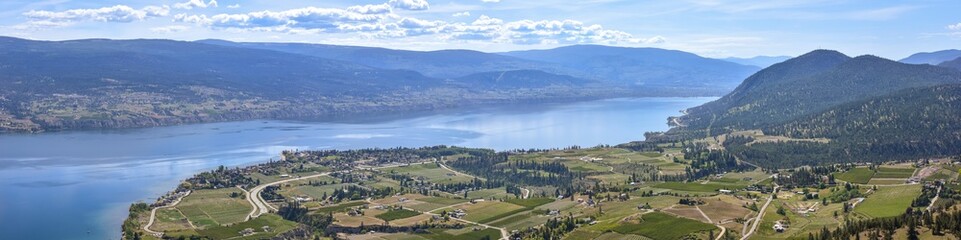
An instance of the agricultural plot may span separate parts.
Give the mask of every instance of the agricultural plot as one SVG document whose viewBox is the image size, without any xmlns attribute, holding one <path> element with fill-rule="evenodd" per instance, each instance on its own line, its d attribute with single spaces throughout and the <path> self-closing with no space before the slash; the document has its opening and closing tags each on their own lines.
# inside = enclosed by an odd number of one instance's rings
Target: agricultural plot
<svg viewBox="0 0 961 240">
<path fill-rule="evenodd" d="M 192 228 L 186 217 L 178 210 L 174 208 L 165 208 L 163 209 L 158 209 L 155 217 L 155 221 L 151 229 L 157 231 L 171 231 L 188 229 L 192 229 Z"/>
<path fill-rule="evenodd" d="M 447 208 L 442 210 L 434 211 L 434 213 L 438 213 L 441 211 L 452 211 L 458 208 L 464 209 L 467 214 L 463 219 L 474 222 L 487 223 L 524 210 L 525 207 L 518 205 L 505 202 L 495 201 L 483 201 L 472 204 L 467 204 L 459 206 L 457 208 Z"/>
<path fill-rule="evenodd" d="M 378 214 L 374 217 L 381 219 L 385 221 L 391 221 L 399 219 L 403 219 L 421 215 L 421 213 L 405 209 L 393 209 L 386 212 Z"/>
<path fill-rule="evenodd" d="M 350 202 L 338 204 L 339 205 L 321 207 L 316 209 L 313 209 L 314 212 L 324 213 L 341 212 L 345 211 L 350 208 L 365 205 L 368 203 L 361 201 L 356 201 L 354 202 Z"/>
<path fill-rule="evenodd" d="M 905 168 L 883 167 L 879 167 L 873 178 L 902 178 L 900 179 L 910 178 L 913 174 L 915 170 L 914 168 Z"/>
<path fill-rule="evenodd" d="M 705 204 L 698 207 L 714 222 L 714 223 L 732 221 L 737 218 L 742 218 L 752 212 L 750 210 L 743 207 L 741 207 L 749 201 L 741 200 L 729 195 L 720 195 L 716 197 L 704 198 Z"/>
<path fill-rule="evenodd" d="M 710 224 L 688 219 L 675 217 L 664 213 L 655 212 L 642 215 L 640 223 L 623 224 L 614 228 L 613 231 L 622 234 L 632 234 L 644 236 L 653 239 L 680 239 L 685 236 L 713 230 L 717 230 L 715 226 Z M 671 231 L 664 231 L 669 228 Z"/>
<path fill-rule="evenodd" d="M 474 178 L 462 175 L 458 175 L 435 164 L 431 163 L 425 164 L 417 164 L 406 166 L 382 169 L 382 172 L 406 175 L 410 175 L 413 179 L 422 179 L 431 182 L 441 184 L 445 184 L 465 182 L 470 182 Z"/>
<path fill-rule="evenodd" d="M 712 183 L 688 182 L 664 182 L 653 185 L 654 188 L 658 188 L 672 190 L 688 192 L 707 193 L 715 193 L 719 190 L 723 189 L 732 190 L 741 189 L 747 187 L 747 184 Z"/>
<path fill-rule="evenodd" d="M 808 233 L 813 233 L 817 234 L 822 228 L 826 227 L 830 229 L 834 229 L 840 224 L 839 220 L 833 216 L 834 211 L 841 212 L 842 204 L 831 204 L 827 206 L 819 205 L 817 211 L 800 214 L 791 206 L 809 206 L 814 204 L 818 201 L 801 201 L 799 196 L 795 198 L 775 200 L 767 210 L 758 228 L 756 233 L 752 239 L 803 239 L 807 237 Z M 783 232 L 776 232 L 773 228 L 776 221 L 789 219 L 789 227 Z M 783 216 L 776 213 L 779 206 L 784 208 L 787 215 Z"/>
<path fill-rule="evenodd" d="M 293 229 L 297 227 L 297 223 L 285 220 L 277 215 L 271 214 L 267 214 L 251 220 L 228 226 L 219 226 L 202 230 L 198 230 L 198 233 L 212 238 L 213 239 L 268 239 L 279 234 Z M 240 235 L 239 232 L 248 228 L 252 229 L 255 231 L 253 235 L 245 236 Z M 267 225 L 267 229 L 263 227 Z"/>
<path fill-rule="evenodd" d="M 897 186 L 881 187 L 869 196 L 861 203 L 854 208 L 855 212 L 874 218 L 897 216 L 905 212 L 906 208 L 910 207 L 911 203 L 921 192 L 921 185 L 905 185 L 903 186 Z"/>
<path fill-rule="evenodd" d="M 338 191 L 349 185 L 353 185 L 351 183 L 345 184 L 334 184 L 314 186 L 312 185 L 305 185 L 308 183 L 304 182 L 303 185 L 291 184 L 288 186 L 282 186 L 278 193 L 288 198 L 291 198 L 295 196 L 306 196 L 311 198 L 317 200 L 323 199 L 323 197 L 328 196 L 335 191 Z"/>
<path fill-rule="evenodd" d="M 452 230 L 443 231 L 438 229 L 430 230 L 431 234 L 417 234 L 417 236 L 422 237 L 426 239 L 433 240 L 458 240 L 463 239 L 463 240 L 486 239 L 501 239 L 501 234 L 499 230 L 489 228 L 475 231 L 468 227 L 464 229 Z"/>
<path fill-rule="evenodd" d="M 214 190 L 199 190 L 195 191 L 185 198 L 181 203 L 176 206 L 189 220 L 195 226 L 202 229 L 218 226 L 232 224 L 244 221 L 252 208 L 246 199 L 230 197 L 231 193 L 238 193 L 242 194 L 241 190 L 234 188 L 226 188 Z"/>
<path fill-rule="evenodd" d="M 861 184 L 867 184 L 871 179 L 875 173 L 874 171 L 866 167 L 857 167 L 843 173 L 836 173 L 835 178 L 842 181 Z"/>
</svg>

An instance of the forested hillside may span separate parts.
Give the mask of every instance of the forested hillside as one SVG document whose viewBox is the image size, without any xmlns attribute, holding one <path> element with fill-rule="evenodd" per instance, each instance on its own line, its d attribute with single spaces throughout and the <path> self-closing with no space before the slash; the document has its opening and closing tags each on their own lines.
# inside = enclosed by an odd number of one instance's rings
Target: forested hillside
<svg viewBox="0 0 961 240">
<path fill-rule="evenodd" d="M 846 103 L 884 95 L 910 88 L 931 86 L 953 83 L 961 83 L 961 72 L 936 66 L 904 64 L 873 56 L 862 56 L 855 58 L 849 58 L 835 51 L 819 50 L 773 66 L 761 71 L 747 79 L 734 91 L 718 100 L 701 106 L 689 109 L 687 115 L 680 117 L 680 122 L 686 127 L 676 128 L 675 133 L 714 135 L 737 130 L 759 129 L 783 124 L 804 116 L 821 112 Z"/>
<path fill-rule="evenodd" d="M 827 138 L 832 140 L 828 143 L 808 142 L 769 142 L 748 144 L 739 144 L 732 140 L 726 146 L 740 156 L 768 167 L 779 166 L 794 166 L 852 162 L 881 162 L 893 160 L 909 160 L 961 154 L 961 85 L 951 84 L 931 87 L 904 90 L 893 94 L 845 104 L 820 113 L 800 118 L 785 124 L 764 129 L 764 134 L 786 136 L 797 138 Z"/>
</svg>

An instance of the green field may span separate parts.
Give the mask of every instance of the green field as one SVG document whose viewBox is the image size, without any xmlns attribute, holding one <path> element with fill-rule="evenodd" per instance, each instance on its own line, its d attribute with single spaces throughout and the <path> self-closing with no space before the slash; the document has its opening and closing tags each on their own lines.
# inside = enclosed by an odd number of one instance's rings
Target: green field
<svg viewBox="0 0 961 240">
<path fill-rule="evenodd" d="M 223 225 L 236 223 L 244 221 L 247 215 L 253 208 L 246 199 L 236 198 L 231 198 L 230 194 L 235 192 L 243 194 L 240 189 L 232 188 L 225 188 L 214 190 L 198 190 L 193 192 L 180 203 L 176 206 L 194 225 L 201 229 Z"/>
<path fill-rule="evenodd" d="M 390 221 L 394 220 L 407 218 L 417 216 L 421 214 L 421 213 L 405 209 L 395 209 L 387 212 L 376 215 L 375 217 L 386 221 Z"/>
<path fill-rule="evenodd" d="M 897 168 L 879 167 L 877 173 L 872 178 L 910 178 L 913 174 L 915 170 L 912 168 Z"/>
<path fill-rule="evenodd" d="M 431 234 L 420 234 L 416 235 L 429 239 L 436 240 L 469 240 L 492 239 L 500 239 L 501 237 L 500 231 L 493 229 L 490 228 L 477 231 L 470 231 L 465 233 L 457 234 L 452 234 L 439 229 L 431 230 Z"/>
<path fill-rule="evenodd" d="M 468 212 L 464 219 L 475 222 L 484 223 L 490 222 L 528 209 L 524 207 L 506 202 L 488 201 L 486 202 L 480 202 L 476 204 L 462 205 L 462 207 Z M 451 211 L 454 209 L 447 209 L 447 211 Z"/>
<path fill-rule="evenodd" d="M 847 182 L 862 184 L 867 184 L 874 175 L 875 173 L 874 171 L 868 168 L 864 167 L 858 167 L 850 170 L 846 172 L 842 173 L 835 174 L 836 179 L 838 179 Z"/>
<path fill-rule="evenodd" d="M 511 199 L 507 200 L 507 202 L 513 204 L 525 207 L 526 208 L 531 209 L 535 207 L 549 203 L 554 202 L 554 199 L 548 198 L 530 198 L 528 199 Z"/>
<path fill-rule="evenodd" d="M 225 239 L 229 238 L 234 239 L 268 239 L 276 235 L 296 228 L 297 223 L 288 221 L 283 219 L 279 216 L 274 214 L 266 214 L 249 221 L 236 224 L 230 226 L 220 227 L 220 226 L 198 231 L 199 234 L 216 239 Z M 255 230 L 255 234 L 245 237 L 240 237 L 239 232 L 247 228 L 251 228 Z M 263 226 L 270 226 L 270 232 L 264 232 Z"/>
<path fill-rule="evenodd" d="M 716 228 L 715 226 L 705 223 L 693 220 L 675 217 L 664 213 L 654 212 L 642 216 L 643 221 L 641 223 L 623 224 L 614 228 L 612 231 L 623 234 L 635 234 L 640 235 L 654 239 L 679 239 L 687 235 L 699 232 L 711 230 Z"/>
<path fill-rule="evenodd" d="M 905 212 L 906 208 L 910 207 L 911 203 L 921 192 L 921 185 L 906 185 L 902 186 L 881 187 L 869 196 L 861 203 L 855 207 L 855 212 L 863 214 L 874 218 L 897 216 Z"/>
<path fill-rule="evenodd" d="M 711 183 L 704 184 L 697 182 L 664 182 L 653 185 L 653 187 L 657 188 L 673 190 L 691 192 L 705 192 L 709 193 L 716 192 L 720 189 L 724 189 L 733 190 L 745 188 L 748 185 L 742 184 Z"/>
</svg>

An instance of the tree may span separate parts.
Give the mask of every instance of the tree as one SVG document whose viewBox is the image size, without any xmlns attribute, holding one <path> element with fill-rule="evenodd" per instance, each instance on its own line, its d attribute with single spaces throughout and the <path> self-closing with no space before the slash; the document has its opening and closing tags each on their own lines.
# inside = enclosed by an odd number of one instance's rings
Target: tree
<svg viewBox="0 0 961 240">
<path fill-rule="evenodd" d="M 908 224 L 907 239 L 910 240 L 919 240 L 916 221 L 913 219 L 908 219 Z"/>
</svg>

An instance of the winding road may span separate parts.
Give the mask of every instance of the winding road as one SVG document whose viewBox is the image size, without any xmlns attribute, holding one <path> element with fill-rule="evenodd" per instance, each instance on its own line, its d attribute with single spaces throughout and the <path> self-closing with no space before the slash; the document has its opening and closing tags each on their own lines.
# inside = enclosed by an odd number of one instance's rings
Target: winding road
<svg viewBox="0 0 961 240">
<path fill-rule="evenodd" d="M 151 227 L 155 220 L 156 211 L 159 209 L 164 208 L 168 208 L 176 206 L 180 201 L 181 203 L 182 199 L 190 195 L 191 191 L 187 191 L 187 193 L 177 199 L 169 204 L 164 206 L 156 207 L 151 210 L 150 216 L 147 225 L 146 223 L 143 227 L 144 231 L 157 237 L 159 237 L 163 236 L 163 233 L 150 230 L 149 228 Z"/>
</svg>

